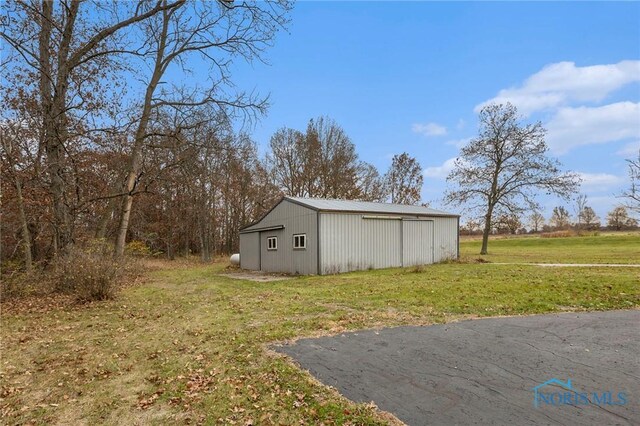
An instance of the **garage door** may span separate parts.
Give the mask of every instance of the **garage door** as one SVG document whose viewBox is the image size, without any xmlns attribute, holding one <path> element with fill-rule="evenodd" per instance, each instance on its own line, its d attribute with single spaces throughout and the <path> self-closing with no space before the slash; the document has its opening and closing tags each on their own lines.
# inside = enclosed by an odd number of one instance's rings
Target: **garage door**
<svg viewBox="0 0 640 426">
<path fill-rule="evenodd" d="M 433 263 L 433 221 L 421 220 L 403 220 L 402 225 L 402 258 L 404 267 L 418 265 Z"/>
</svg>

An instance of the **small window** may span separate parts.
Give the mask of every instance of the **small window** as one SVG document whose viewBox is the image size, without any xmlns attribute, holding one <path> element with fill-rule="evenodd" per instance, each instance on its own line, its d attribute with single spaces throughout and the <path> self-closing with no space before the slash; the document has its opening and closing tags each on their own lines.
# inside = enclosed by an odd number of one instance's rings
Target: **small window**
<svg viewBox="0 0 640 426">
<path fill-rule="evenodd" d="M 267 249 L 270 250 L 277 250 L 277 237 L 268 237 L 267 240 Z"/>
<path fill-rule="evenodd" d="M 306 234 L 297 234 L 293 235 L 293 248 L 296 249 L 306 249 Z"/>
</svg>

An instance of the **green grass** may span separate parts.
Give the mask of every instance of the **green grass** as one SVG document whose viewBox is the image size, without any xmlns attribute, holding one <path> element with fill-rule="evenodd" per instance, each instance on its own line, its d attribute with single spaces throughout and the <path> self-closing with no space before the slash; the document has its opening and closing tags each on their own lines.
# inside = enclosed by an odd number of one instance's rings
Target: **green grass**
<svg viewBox="0 0 640 426">
<path fill-rule="evenodd" d="M 373 407 L 353 404 L 317 382 L 283 358 L 265 350 L 271 342 L 371 327 L 440 323 L 462 318 L 572 311 L 640 308 L 640 268 L 548 268 L 483 264 L 443 264 L 426 267 L 421 273 L 403 268 L 320 277 L 301 277 L 286 281 L 263 283 L 233 280 L 215 275 L 224 265 L 203 266 L 169 263 L 150 273 L 147 282 L 126 289 L 116 301 L 81 306 L 30 311 L 10 309 L 2 313 L 2 339 L 0 423 L 129 424 L 203 423 L 208 424 L 376 424 L 390 421 Z"/>
<path fill-rule="evenodd" d="M 625 264 L 640 264 L 640 233 L 611 233 L 597 236 L 556 238 L 542 238 L 538 236 L 529 236 L 522 238 L 490 238 L 488 246 L 488 255 L 480 256 L 481 240 L 476 238 L 469 240 L 461 240 L 460 249 L 462 258 L 473 259 L 481 258 L 490 262 L 537 263 L 602 263 Z"/>
</svg>

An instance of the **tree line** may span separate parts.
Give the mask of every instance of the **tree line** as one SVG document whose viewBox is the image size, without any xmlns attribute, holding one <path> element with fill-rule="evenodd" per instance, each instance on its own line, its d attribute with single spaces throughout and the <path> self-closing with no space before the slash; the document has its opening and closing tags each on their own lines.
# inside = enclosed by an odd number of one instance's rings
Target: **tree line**
<svg viewBox="0 0 640 426">
<path fill-rule="evenodd" d="M 491 229 L 491 233 L 498 234 L 528 234 L 545 233 L 557 231 L 592 231 L 609 230 L 618 231 L 638 229 L 638 221 L 630 214 L 629 209 L 622 205 L 617 206 L 608 212 L 604 223 L 591 206 L 586 205 L 578 214 L 572 215 L 567 207 L 563 206 L 554 207 L 548 219 L 539 211 L 535 211 L 528 216 L 506 215 L 501 215 L 497 217 Z M 461 233 L 465 235 L 482 235 L 483 224 L 476 220 L 471 219 L 466 221 L 461 226 Z"/>
<path fill-rule="evenodd" d="M 388 171 L 383 175 L 372 165 L 360 160 L 353 142 L 336 122 L 325 116 L 310 120 L 305 133 L 283 127 L 272 136 L 267 154 L 260 156 L 255 142 L 245 133 L 234 132 L 232 123 L 224 116 L 213 116 L 212 110 L 195 111 L 188 119 L 182 117 L 180 129 L 175 126 L 175 117 L 159 117 L 158 131 L 146 140 L 141 171 L 136 177 L 134 200 L 127 229 L 127 242 L 135 241 L 130 249 L 143 249 L 169 257 L 198 254 L 203 261 L 210 261 L 213 256 L 237 251 L 240 228 L 258 219 L 283 195 L 326 198 L 341 198 L 411 204 L 419 203 L 423 180 L 420 164 L 406 153 L 394 156 Z M 36 140 L 28 136 L 33 128 L 5 121 L 2 134 L 3 156 L 6 172 L 2 178 L 4 198 L 17 201 L 5 206 L 2 237 L 5 259 L 21 259 L 26 264 L 52 258 L 57 253 L 53 207 L 42 173 L 43 168 L 38 156 Z M 87 194 L 80 200 L 92 199 L 84 207 L 73 209 L 73 238 L 78 242 L 96 238 L 116 243 L 120 231 L 122 194 L 111 194 L 127 176 L 126 136 L 119 145 L 105 148 L 90 147 L 76 151 L 73 158 L 81 179 L 75 185 Z"/>
</svg>

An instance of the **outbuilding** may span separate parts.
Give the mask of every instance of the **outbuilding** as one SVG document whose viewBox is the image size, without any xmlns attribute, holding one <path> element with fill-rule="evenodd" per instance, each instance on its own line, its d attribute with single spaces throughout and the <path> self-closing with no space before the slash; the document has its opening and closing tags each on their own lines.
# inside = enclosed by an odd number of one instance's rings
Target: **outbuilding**
<svg viewBox="0 0 640 426">
<path fill-rule="evenodd" d="M 356 201 L 288 197 L 284 197 L 260 219 L 240 231 L 240 265 L 242 269 L 293 274 L 328 274 L 358 270 L 424 265 L 459 257 L 459 215 L 420 206 Z"/>
</svg>

